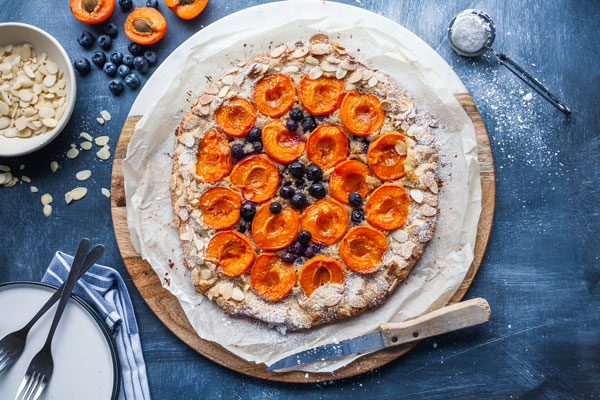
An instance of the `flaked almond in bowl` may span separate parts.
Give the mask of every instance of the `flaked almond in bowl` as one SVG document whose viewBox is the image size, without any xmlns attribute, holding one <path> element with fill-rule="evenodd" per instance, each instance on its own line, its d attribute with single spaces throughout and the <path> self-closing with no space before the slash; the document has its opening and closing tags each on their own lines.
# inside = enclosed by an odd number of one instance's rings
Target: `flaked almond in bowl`
<svg viewBox="0 0 600 400">
<path fill-rule="evenodd" d="M 34 26 L 20 23 L 2 23 L 0 27 L 0 157 L 13 157 L 30 153 L 44 146 L 54 139 L 65 127 L 73 111 L 76 95 L 76 81 L 72 65 L 64 48 L 49 34 Z"/>
</svg>

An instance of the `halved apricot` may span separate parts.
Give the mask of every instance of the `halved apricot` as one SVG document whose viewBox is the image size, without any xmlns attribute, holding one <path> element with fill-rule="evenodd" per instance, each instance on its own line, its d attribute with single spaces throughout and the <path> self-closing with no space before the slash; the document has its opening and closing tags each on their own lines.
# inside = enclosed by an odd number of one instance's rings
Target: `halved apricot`
<svg viewBox="0 0 600 400">
<path fill-rule="evenodd" d="M 256 118 L 256 111 L 250 102 L 241 98 L 233 98 L 220 106 L 215 115 L 217 125 L 227 134 L 233 137 L 242 137 L 246 135 L 254 125 Z"/>
<path fill-rule="evenodd" d="M 276 161 L 285 164 L 293 162 L 302 155 L 305 147 L 305 140 L 294 132 L 289 131 L 281 120 L 273 120 L 262 129 L 262 139 L 265 152 Z"/>
<path fill-rule="evenodd" d="M 347 135 L 340 127 L 333 125 L 319 125 L 308 137 L 306 149 L 307 156 L 311 162 L 317 165 L 324 170 L 331 168 L 347 157 L 349 148 Z"/>
<path fill-rule="evenodd" d="M 296 211 L 290 207 L 284 206 L 279 213 L 273 214 L 270 210 L 271 202 L 263 204 L 259 207 L 254 217 L 251 228 L 253 239 L 258 246 L 265 250 L 276 250 L 281 249 L 291 244 L 298 234 L 300 222 L 299 217 Z"/>
<path fill-rule="evenodd" d="M 342 240 L 340 244 L 340 255 L 345 264 L 351 269 L 358 273 L 365 274 L 374 272 L 378 270 L 383 259 L 384 254 L 387 248 L 387 240 L 384 234 L 374 228 L 363 226 L 358 226 L 350 230 Z"/>
<path fill-rule="evenodd" d="M 228 229 L 237 223 L 240 217 L 241 197 L 236 191 L 225 187 L 216 187 L 210 189 L 200 196 L 200 208 L 202 212 L 202 217 L 205 224 L 218 230 Z"/>
<path fill-rule="evenodd" d="M 302 229 L 309 231 L 313 242 L 321 244 L 330 245 L 334 243 L 342 237 L 346 230 L 348 225 L 348 218 L 347 211 L 341 203 L 331 198 L 326 198 L 316 202 L 310 206 L 302 213 L 301 220 Z"/>
<path fill-rule="evenodd" d="M 260 297 L 267 301 L 274 302 L 281 300 L 292 290 L 296 282 L 296 272 L 293 264 L 284 262 L 281 259 L 277 254 L 271 253 L 263 253 L 257 257 L 250 274 L 251 284 Z"/>
<path fill-rule="evenodd" d="M 232 159 L 229 145 L 224 136 L 215 130 L 209 130 L 205 134 L 200 142 L 197 155 L 196 172 L 203 182 L 212 183 L 220 180 L 228 174 L 232 167 Z"/>
<path fill-rule="evenodd" d="M 206 258 L 217 264 L 217 268 L 226 276 L 238 276 L 245 272 L 253 263 L 255 256 L 252 246 L 246 236 L 236 231 L 224 231 L 218 233 L 209 241 L 206 252 Z"/>
<path fill-rule="evenodd" d="M 367 165 L 355 160 L 346 160 L 336 165 L 329 179 L 329 188 L 333 197 L 344 204 L 349 204 L 348 197 L 352 192 L 358 192 L 364 199 L 372 188 L 367 182 L 367 177 L 371 175 Z"/>
<path fill-rule="evenodd" d="M 343 126 L 352 133 L 357 136 L 366 136 L 380 129 L 383 124 L 385 115 L 381 108 L 379 99 L 375 95 L 364 93 L 360 93 L 356 91 L 352 91 L 347 93 L 342 102 L 340 110 L 340 116 Z"/>
<path fill-rule="evenodd" d="M 345 274 L 342 265 L 337 261 L 326 256 L 318 255 L 308 260 L 300 269 L 298 280 L 301 287 L 306 297 L 310 297 L 313 292 L 319 287 L 328 283 L 343 284 L 345 280 Z"/>
<path fill-rule="evenodd" d="M 388 184 L 377 188 L 368 198 L 365 205 L 365 219 L 374 227 L 384 230 L 393 230 L 403 226 L 408 214 L 410 202 L 405 191 L 401 186 Z"/>
<path fill-rule="evenodd" d="M 152 7 L 143 7 L 139 8 L 136 8 L 127 18 L 125 22 L 125 32 L 129 39 L 137 43 L 146 45 L 154 43 L 161 39 L 165 35 L 167 28 L 167 23 L 163 15 L 156 9 Z"/>
<path fill-rule="evenodd" d="M 312 115 L 326 115 L 332 113 L 339 107 L 343 97 L 344 91 L 344 81 L 331 77 L 322 76 L 314 80 L 310 79 L 307 73 L 301 80 L 298 90 L 300 100 L 305 109 L 309 111 Z"/>
<path fill-rule="evenodd" d="M 207 4 L 208 0 L 165 0 L 166 6 L 178 16 L 183 19 L 191 19 L 195 17 L 201 13 Z"/>
<path fill-rule="evenodd" d="M 404 168 L 404 162 L 406 158 L 406 152 L 405 137 L 401 134 L 397 132 L 389 132 L 380 136 L 370 144 L 368 151 L 367 158 L 368 164 L 375 176 L 382 180 L 392 180 L 400 178 L 405 175 Z"/>
<path fill-rule="evenodd" d="M 70 9 L 75 17 L 82 22 L 89 24 L 95 24 L 103 21 L 110 17 L 114 9 L 115 4 L 115 0 L 70 0 Z"/>
<path fill-rule="evenodd" d="M 279 174 L 276 166 L 268 156 L 263 154 L 255 154 L 246 157 L 235 165 L 229 177 L 232 184 L 241 189 L 244 199 L 257 203 L 261 203 L 271 198 L 277 189 L 279 182 Z"/>
<path fill-rule="evenodd" d="M 290 77 L 281 73 L 276 73 L 261 79 L 256 85 L 253 96 L 253 102 L 258 111 L 267 116 L 272 117 L 278 117 L 290 110 L 295 100 L 296 91 L 293 83 Z"/>
</svg>

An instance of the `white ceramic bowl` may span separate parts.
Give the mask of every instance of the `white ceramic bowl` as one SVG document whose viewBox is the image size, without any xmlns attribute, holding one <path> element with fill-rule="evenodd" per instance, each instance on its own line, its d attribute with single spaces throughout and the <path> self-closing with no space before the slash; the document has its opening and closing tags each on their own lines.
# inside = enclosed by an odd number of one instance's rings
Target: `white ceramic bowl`
<svg viewBox="0 0 600 400">
<path fill-rule="evenodd" d="M 54 129 L 43 134 L 25 138 L 6 138 L 0 134 L 0 157 L 14 157 L 30 153 L 44 146 L 54 139 L 65 127 L 71 116 L 75 104 L 76 94 L 76 81 L 73 67 L 69 57 L 64 49 L 55 38 L 46 32 L 34 26 L 20 23 L 0 23 L 0 46 L 11 44 L 31 43 L 33 48 L 38 55 L 45 52 L 57 65 L 60 70 L 64 71 L 64 78 L 66 82 L 67 97 L 66 102 L 66 108 L 62 118 Z"/>
</svg>

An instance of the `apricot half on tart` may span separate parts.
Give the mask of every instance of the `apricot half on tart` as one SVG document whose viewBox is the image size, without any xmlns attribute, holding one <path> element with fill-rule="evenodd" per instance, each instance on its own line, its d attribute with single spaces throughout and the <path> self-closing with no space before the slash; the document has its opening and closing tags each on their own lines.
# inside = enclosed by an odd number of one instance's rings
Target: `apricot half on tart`
<svg viewBox="0 0 600 400">
<path fill-rule="evenodd" d="M 355 160 L 348 160 L 337 164 L 332 173 L 329 180 L 329 188 L 333 197 L 344 204 L 349 204 L 348 196 L 355 191 L 365 198 L 372 188 L 367 182 L 367 177 L 371 175 L 367 165 Z"/>
<path fill-rule="evenodd" d="M 262 130 L 262 139 L 265 152 L 276 161 L 285 164 L 291 163 L 301 156 L 305 148 L 305 140 L 294 132 L 289 131 L 281 120 L 274 120 L 265 126 Z"/>
<path fill-rule="evenodd" d="M 401 186 L 388 184 L 377 188 L 368 198 L 365 205 L 365 217 L 368 223 L 377 228 L 384 230 L 393 230 L 402 227 L 407 217 L 410 203 L 407 195 L 405 191 Z"/>
<path fill-rule="evenodd" d="M 178 16 L 183 19 L 191 19 L 197 16 L 203 11 L 207 4 L 208 0 L 165 0 L 166 6 Z"/>
<path fill-rule="evenodd" d="M 281 249 L 291 244 L 298 234 L 300 222 L 297 212 L 290 207 L 283 207 L 280 212 L 275 214 L 270 211 L 271 202 L 263 204 L 259 207 L 254 217 L 251 228 L 253 239 L 258 246 L 265 250 L 276 250 Z"/>
<path fill-rule="evenodd" d="M 293 288 L 296 282 L 296 272 L 293 264 L 284 262 L 277 254 L 271 253 L 264 253 L 258 256 L 252 267 L 250 275 L 252 286 L 259 296 L 268 301 L 275 302 L 284 298 Z"/>
<path fill-rule="evenodd" d="M 322 76 L 314 80 L 309 78 L 308 74 L 302 78 L 298 89 L 300 101 L 306 110 L 313 115 L 326 115 L 332 113 L 339 107 L 343 97 L 344 91 L 344 81 L 331 77 Z"/>
<path fill-rule="evenodd" d="M 235 165 L 229 177 L 231 183 L 241 190 L 244 199 L 257 203 L 263 202 L 271 198 L 277 189 L 279 182 L 279 174 L 276 166 L 270 158 L 263 154 L 254 154 L 246 157 Z"/>
<path fill-rule="evenodd" d="M 374 272 L 378 270 L 383 259 L 384 254 L 387 248 L 387 240 L 384 234 L 373 228 L 365 226 L 358 226 L 350 230 L 341 241 L 340 246 L 340 255 L 345 264 L 351 269 L 359 273 L 365 274 Z"/>
<path fill-rule="evenodd" d="M 253 263 L 255 256 L 251 244 L 247 238 L 242 234 L 236 231 L 224 231 L 218 233 L 209 241 L 206 252 L 207 259 L 216 263 L 218 268 L 224 275 L 233 277 L 238 276 L 245 272 Z"/>
<path fill-rule="evenodd" d="M 202 213 L 203 222 L 207 225 L 218 230 L 228 229 L 237 223 L 240 217 L 241 201 L 241 196 L 235 191 L 231 189 L 223 187 L 215 187 L 207 191 L 201 196 L 199 200 Z"/>
<path fill-rule="evenodd" d="M 321 244 L 330 245 L 339 240 L 344 234 L 348 225 L 348 216 L 345 207 L 339 202 L 333 199 L 327 198 L 318 201 L 310 206 L 302 213 L 301 220 L 302 229 L 309 231 L 313 242 Z"/>
<path fill-rule="evenodd" d="M 114 9 L 115 4 L 115 0 L 70 0 L 70 9 L 75 17 L 82 22 L 89 24 L 95 24 L 103 21 L 110 17 Z"/>
<path fill-rule="evenodd" d="M 320 125 L 310 134 L 307 141 L 306 150 L 307 156 L 311 162 L 315 164 L 324 170 L 328 169 L 347 158 L 349 148 L 347 135 L 340 127 L 333 125 Z"/>
<path fill-rule="evenodd" d="M 204 183 L 212 183 L 220 180 L 228 174 L 232 167 L 232 158 L 229 144 L 223 135 L 215 130 L 209 130 L 205 134 L 200 142 L 197 156 L 196 169 L 196 173 Z"/>
<path fill-rule="evenodd" d="M 256 118 L 256 111 L 250 102 L 241 98 L 233 98 L 220 106 L 215 115 L 217 125 L 227 134 L 233 137 L 242 137 L 246 135 L 254 125 Z"/>
<path fill-rule="evenodd" d="M 364 93 L 360 93 L 356 91 L 352 91 L 347 93 L 342 102 L 340 110 L 340 116 L 343 126 L 354 135 L 359 136 L 367 136 L 377 131 L 383 124 L 385 115 L 380 106 L 380 103 L 377 97 L 371 94 Z"/>
<path fill-rule="evenodd" d="M 307 261 L 301 268 L 299 272 L 299 283 L 306 297 L 310 297 L 313 292 L 319 287 L 328 283 L 343 284 L 345 280 L 345 274 L 342 265 L 337 261 L 326 256 L 318 255 Z"/>
<path fill-rule="evenodd" d="M 253 99 L 254 104 L 258 111 L 264 115 L 270 117 L 278 117 L 290 110 L 295 100 L 296 91 L 293 83 L 290 77 L 281 73 L 276 73 L 261 79 L 256 85 L 254 90 Z"/>
<path fill-rule="evenodd" d="M 154 43 L 161 39 L 165 35 L 167 28 L 167 24 L 165 18 L 159 11 L 152 7 L 143 7 L 139 8 L 136 8 L 127 18 L 125 22 L 125 32 L 129 39 L 137 43 L 146 45 Z"/>
<path fill-rule="evenodd" d="M 380 136 L 370 144 L 368 151 L 367 158 L 368 164 L 375 176 L 382 180 L 392 180 L 400 178 L 405 175 L 404 168 L 404 162 L 406 158 L 406 149 L 405 138 L 402 134 L 395 132 L 389 132 Z"/>
</svg>

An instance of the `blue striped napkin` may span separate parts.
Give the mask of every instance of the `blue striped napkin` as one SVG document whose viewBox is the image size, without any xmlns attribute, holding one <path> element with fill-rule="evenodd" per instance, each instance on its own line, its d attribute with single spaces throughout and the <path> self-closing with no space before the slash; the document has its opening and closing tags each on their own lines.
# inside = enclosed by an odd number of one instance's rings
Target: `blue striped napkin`
<svg viewBox="0 0 600 400">
<path fill-rule="evenodd" d="M 138 329 L 131 301 L 126 287 L 122 278 L 116 270 L 102 265 L 94 264 L 78 282 L 74 289 L 75 293 L 84 299 L 97 310 L 113 333 L 120 360 L 122 382 L 119 399 L 128 400 L 151 400 L 145 366 Z M 43 282 L 58 286 L 67 278 L 73 258 L 65 253 L 57 252 L 42 279 Z"/>
</svg>

